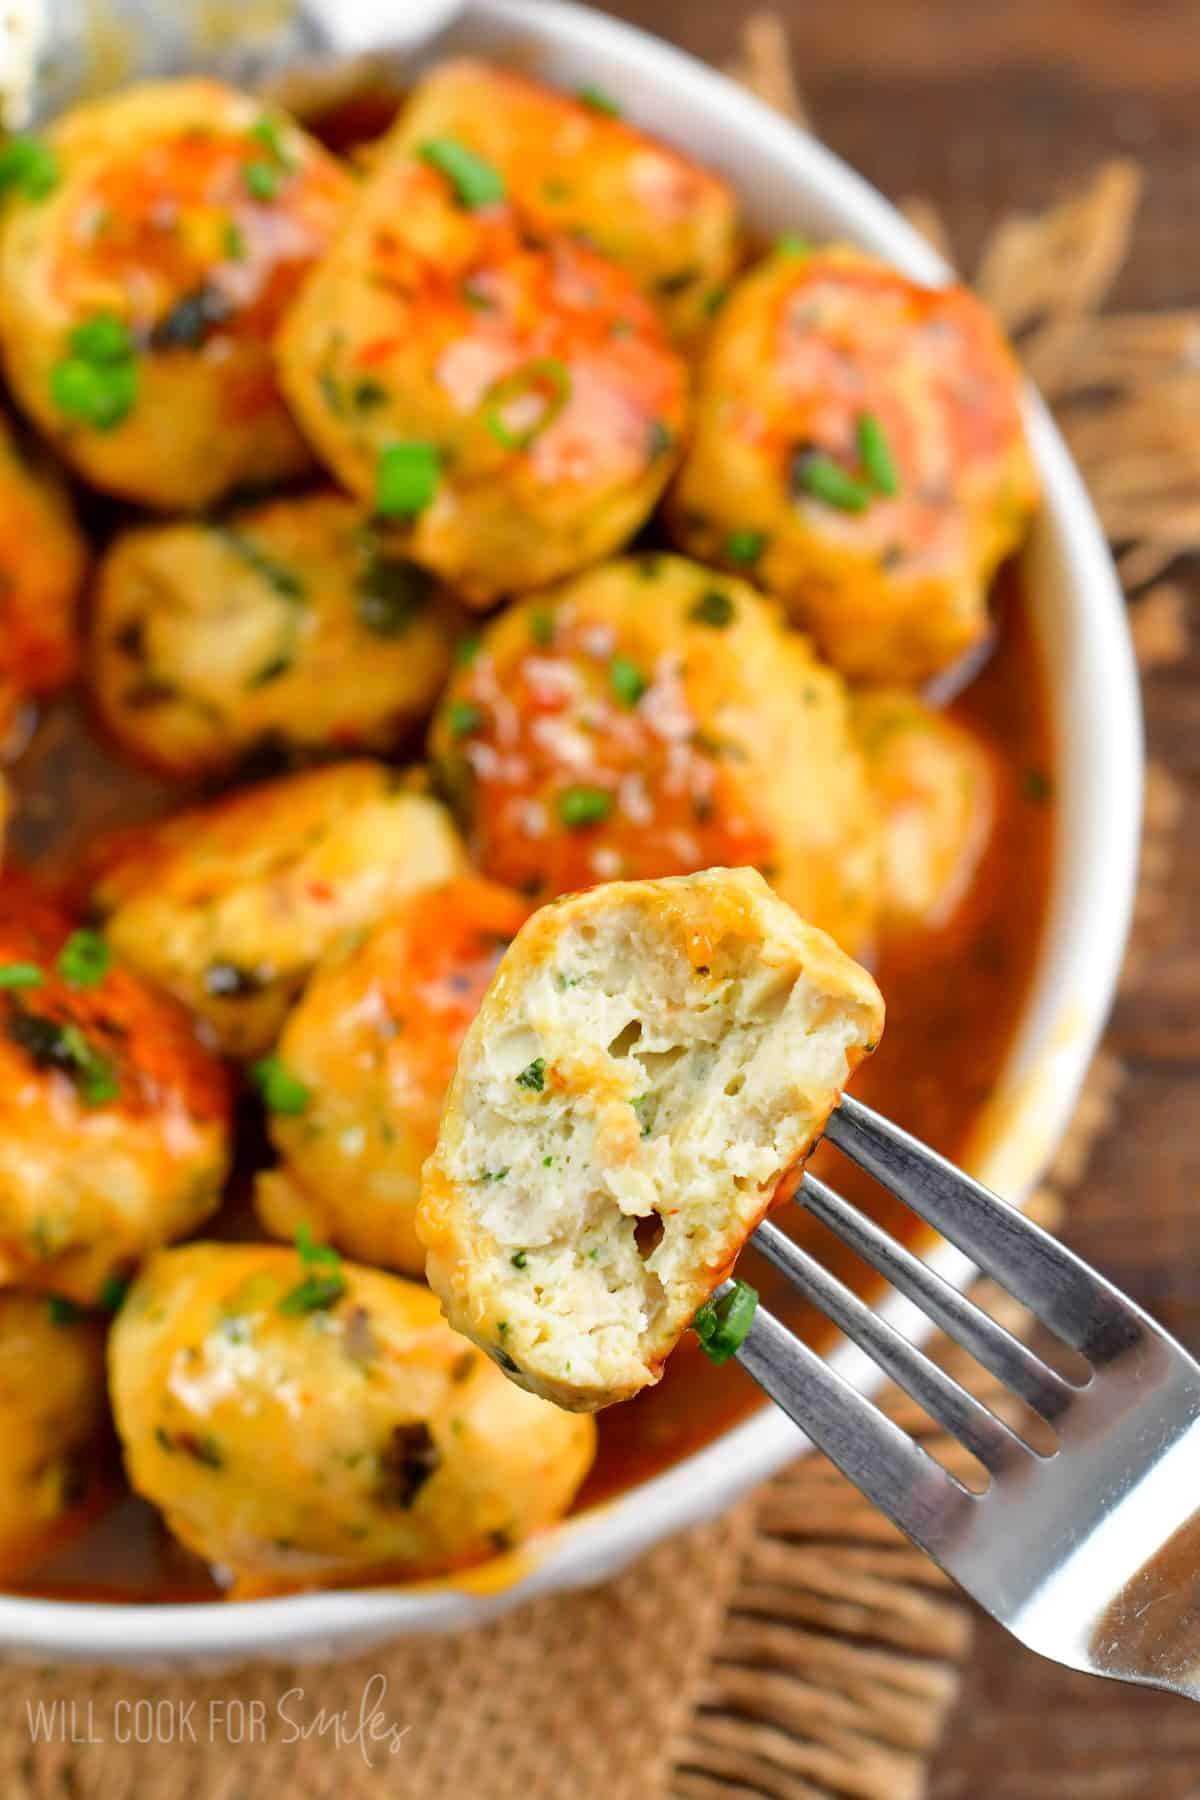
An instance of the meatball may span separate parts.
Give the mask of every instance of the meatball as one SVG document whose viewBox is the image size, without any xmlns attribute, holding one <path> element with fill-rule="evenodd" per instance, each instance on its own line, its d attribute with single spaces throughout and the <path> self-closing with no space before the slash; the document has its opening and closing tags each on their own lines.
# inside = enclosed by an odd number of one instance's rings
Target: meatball
<svg viewBox="0 0 1200 1800">
<path fill-rule="evenodd" d="M 321 965 L 285 1026 L 277 1050 L 286 1075 L 304 1092 L 291 1091 L 294 1110 L 271 1113 L 271 1135 L 287 1167 L 260 1177 L 257 1207 L 267 1229 L 291 1240 L 300 1224 L 362 1261 L 422 1274 L 425 1258 L 413 1226 L 423 1162 L 434 1148 L 443 1101 L 462 1039 L 504 950 L 528 914 L 528 905 L 506 890 L 468 877 L 408 898 L 355 947 Z"/>
<path fill-rule="evenodd" d="M 450 667 L 454 614 L 425 571 L 390 554 L 361 508 L 343 497 L 329 493 L 276 501 L 219 521 L 167 524 L 129 531 L 119 536 L 101 567 L 93 612 L 91 665 L 93 690 L 104 723 L 127 748 L 176 775 L 218 770 L 266 747 L 389 749 L 428 713 Z"/>
<path fill-rule="evenodd" d="M 586 1412 L 620 1401 L 660 1379 L 666 1358 L 768 1210 L 783 1180 L 811 1151 L 847 1079 L 883 1031 L 883 1002 L 871 977 L 779 900 L 755 871 L 714 869 L 665 881 L 609 883 L 541 910 L 518 934 L 466 1035 L 434 1154 L 427 1167 L 417 1226 L 428 1249 L 428 1274 L 452 1325 L 488 1351 L 517 1382 L 565 1407 Z"/>
<path fill-rule="evenodd" d="M 110 1461 L 103 1336 L 100 1326 L 66 1303 L 12 1290 L 0 1293 L 0 1428 L 5 1450 L 0 1462 L 0 1570 L 14 1573 L 51 1549 L 75 1525 L 81 1525 L 107 1485 Z"/>
<path fill-rule="evenodd" d="M 14 737 L 26 699 L 48 695 L 69 682 L 75 672 L 77 660 L 75 625 L 76 602 L 86 566 L 87 548 L 61 477 L 0 415 L 0 749 Z"/>
<path fill-rule="evenodd" d="M 509 610 L 489 627 L 458 668 L 435 718 L 431 743 L 445 783 L 461 808 L 475 855 L 488 877 L 542 898 L 611 878 L 671 875 L 718 865 L 755 865 L 802 915 L 857 953 L 873 934 L 877 882 L 877 830 L 862 759 L 851 739 L 842 679 L 816 661 L 805 640 L 787 629 L 778 608 L 742 582 L 675 557 L 656 555 L 616 561 Z"/>
<path fill-rule="evenodd" d="M 414 889 L 446 881 L 464 868 L 463 851 L 444 809 L 381 764 L 363 761 L 336 765 L 254 787 L 132 833 L 115 847 L 93 890 L 93 901 L 117 953 L 192 1009 L 227 1055 L 256 1057 L 269 1048 L 312 967 L 342 934 L 366 927 Z"/>
<path fill-rule="evenodd" d="M 738 253 L 737 205 L 732 189 L 717 176 L 622 120 L 612 99 L 589 87 L 572 97 L 487 63 L 464 59 L 441 64 L 417 87 L 382 153 L 393 145 L 412 153 L 446 138 L 462 144 L 498 169 L 521 212 L 537 232 L 576 234 L 629 273 L 660 310 L 676 337 L 694 336 L 720 304 Z"/>
<path fill-rule="evenodd" d="M 386 160 L 369 179 L 336 246 L 307 281 L 279 336 L 281 384 L 317 452 L 347 488 L 388 520 L 408 554 L 459 588 L 473 605 L 549 581 L 604 556 L 630 536 L 649 515 L 673 467 L 685 418 L 687 375 L 651 308 L 629 276 L 566 234 L 546 238 L 505 201 L 499 172 L 457 145 L 457 156 Z"/>
<path fill-rule="evenodd" d="M 860 691 L 853 703 L 854 731 L 864 753 L 881 814 L 883 851 L 881 929 L 888 934 L 943 925 L 954 912 L 972 880 L 992 829 L 995 798 L 994 756 L 965 726 L 928 708 L 918 698 L 901 690 Z"/>
<path fill-rule="evenodd" d="M 213 80 L 187 79 L 140 86 L 76 109 L 54 126 L 44 141 L 47 177 L 12 199 L 0 239 L 0 339 L 10 382 L 23 407 L 88 482 L 131 500 L 164 509 L 202 508 L 238 484 L 270 482 L 307 468 L 311 456 L 278 396 L 270 344 L 283 309 L 338 225 L 352 184 L 344 169 L 291 121 Z"/>
<path fill-rule="evenodd" d="M 959 285 L 927 290 L 864 254 L 841 247 L 811 251 L 787 241 L 739 284 L 714 327 L 698 383 L 696 429 L 668 507 L 669 524 L 678 543 L 697 557 L 746 570 L 785 604 L 828 659 L 853 678 L 915 684 L 954 661 L 987 632 L 987 584 L 1000 561 L 1022 543 L 1036 502 L 1036 479 L 1023 428 L 1019 372 L 998 328 L 980 303 Z"/>
<path fill-rule="evenodd" d="M 196 1244 L 155 1257 L 134 1286 L 111 1334 L 109 1365 L 113 1403 L 131 1485 L 161 1509 L 171 1530 L 190 1549 L 239 1576 L 297 1585 L 382 1573 L 405 1579 L 428 1578 L 477 1563 L 549 1526 L 567 1510 L 593 1458 L 595 1426 L 523 1393 L 441 1321 L 437 1299 L 418 1284 L 338 1261 L 310 1244 L 304 1257 L 281 1247 Z"/>
<path fill-rule="evenodd" d="M 184 1010 L 112 958 L 108 943 L 94 932 L 74 932 L 58 910 L 9 877 L 0 890 L 0 1283 L 52 1291 L 85 1304 L 97 1302 L 150 1250 L 192 1231 L 218 1207 L 229 1161 L 231 1094 L 226 1069 L 198 1043 Z"/>
</svg>

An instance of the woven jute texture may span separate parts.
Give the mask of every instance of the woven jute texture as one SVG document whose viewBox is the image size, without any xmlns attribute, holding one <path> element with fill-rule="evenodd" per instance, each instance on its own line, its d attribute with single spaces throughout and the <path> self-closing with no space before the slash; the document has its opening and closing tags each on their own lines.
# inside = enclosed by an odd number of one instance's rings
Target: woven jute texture
<svg viewBox="0 0 1200 1800">
<path fill-rule="evenodd" d="M 819 1457 L 807 1457 L 722 1521 L 670 1540 L 602 1590 L 537 1601 L 471 1636 L 400 1643 L 345 1664 L 251 1668 L 230 1676 L 162 1678 L 17 1667 L 0 1671 L 0 1800 L 251 1800 L 260 1796 L 344 1800 L 385 1791 L 396 1800 L 848 1800 L 919 1800 L 970 1639 L 970 1615 L 939 1575 Z M 1137 169 L 1118 161 L 1048 214 L 1000 223 L 974 277 L 1015 335 L 1080 458 L 1112 538 L 1120 544 L 1139 658 L 1145 668 L 1175 661 L 1184 645 L 1183 599 L 1164 574 L 1179 551 L 1200 548 L 1200 381 L 1191 347 L 1200 340 L 1200 314 L 1103 318 L 1099 309 L 1126 250 L 1139 186 Z M 1113 1110 L 1122 1070 L 1103 1053 L 1093 1067 L 1068 1138 L 1033 1210 L 1052 1226 Z M 1139 943 L 1151 940 L 1165 900 L 1178 800 L 1167 770 L 1151 768 L 1140 906 L 1125 980 L 1137 983 Z M 780 24 L 766 14 L 750 21 L 736 73 L 772 104 L 802 116 Z M 887 1405 L 939 1458 L 953 1465 L 952 1449 L 900 1395 Z M 976 1393 L 1005 1410 L 991 1383 L 944 1343 L 935 1353 Z M 929 204 L 909 202 L 910 217 L 953 260 L 944 228 Z M 1016 1331 L 1029 1326 L 1020 1309 L 983 1283 L 979 1297 Z"/>
</svg>

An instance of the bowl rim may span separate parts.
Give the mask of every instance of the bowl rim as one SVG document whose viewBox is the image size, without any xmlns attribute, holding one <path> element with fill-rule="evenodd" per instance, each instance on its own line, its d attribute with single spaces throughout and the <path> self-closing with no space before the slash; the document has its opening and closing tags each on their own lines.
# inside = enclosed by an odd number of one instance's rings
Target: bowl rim
<svg viewBox="0 0 1200 1800">
<path fill-rule="evenodd" d="M 1132 912 L 1140 838 L 1143 758 L 1140 695 L 1123 599 L 1108 549 L 1078 472 L 1043 403 L 1029 391 L 1028 426 L 1043 485 L 1042 548 L 1030 578 L 1042 654 L 1070 653 L 1051 694 L 1059 771 L 1071 770 L 1060 804 L 1054 890 L 1032 994 L 984 1142 L 968 1161 L 984 1180 L 1020 1203 L 1043 1170 L 1068 1121 L 1114 994 Z M 606 1578 L 665 1535 L 712 1515 L 810 1446 L 784 1415 L 766 1408 L 667 1470 L 565 1523 L 502 1563 L 501 1578 L 308 1593 L 240 1602 L 114 1603 L 0 1595 L 0 1653 L 117 1665 L 244 1660 L 266 1655 L 333 1654 L 395 1636 L 478 1625 L 519 1601 Z M 633 114 L 715 165 L 739 161 L 766 176 L 749 211 L 815 211 L 830 226 L 925 282 L 945 279 L 948 266 L 877 190 L 818 142 L 723 75 L 647 32 L 568 0 L 468 0 L 461 17 L 425 54 L 532 48 L 540 61 L 621 93 Z M 847 1380 L 866 1391 L 881 1378 L 863 1355 L 847 1346 L 830 1359 Z M 914 1339 L 930 1329 L 916 1309 L 897 1298 L 880 1309 Z M 945 1245 L 929 1261 L 959 1287 L 973 1273 L 967 1259 Z M 1039 609 L 1037 565 L 1050 557 L 1060 598 Z"/>
</svg>

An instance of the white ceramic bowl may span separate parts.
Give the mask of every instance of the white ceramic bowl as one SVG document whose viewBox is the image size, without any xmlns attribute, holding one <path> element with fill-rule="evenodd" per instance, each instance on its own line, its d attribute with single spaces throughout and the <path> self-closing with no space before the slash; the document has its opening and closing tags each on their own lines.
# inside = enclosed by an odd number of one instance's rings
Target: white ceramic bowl
<svg viewBox="0 0 1200 1800">
<path fill-rule="evenodd" d="M 1139 840 L 1142 763 L 1139 694 L 1121 595 L 1105 543 L 1075 468 L 1041 403 L 1030 395 L 1030 426 L 1044 487 L 1044 510 L 1027 558 L 1027 582 L 1051 687 L 1060 779 L 1056 870 L 1050 916 L 1034 991 L 1007 1072 L 972 1160 L 974 1171 L 997 1190 L 1019 1201 L 1041 1173 L 1066 1123 L 1110 1005 L 1130 918 Z M 357 1651 L 396 1634 L 468 1628 L 533 1595 L 597 1582 L 612 1575 L 659 1538 L 719 1511 L 803 1450 L 807 1441 L 781 1414 L 767 1409 L 702 1451 L 608 1505 L 573 1520 L 503 1570 L 492 1569 L 459 1585 L 315 1594 L 231 1605 L 105 1606 L 0 1597 L 0 1650 L 22 1659 L 205 1668 L 255 1657 L 314 1659 Z M 569 88 L 590 82 L 618 96 L 628 115 L 724 171 L 739 189 L 753 227 L 767 234 L 786 228 L 849 238 L 923 280 L 936 281 L 947 273 L 941 261 L 880 195 L 821 146 L 728 81 L 673 48 L 598 13 L 554 0 L 470 0 L 463 16 L 426 55 L 469 50 L 527 67 Z M 864 1389 L 877 1377 L 861 1354 L 837 1352 L 835 1365 Z M 965 1260 L 947 1249 L 936 1265 L 960 1284 L 968 1277 Z M 915 1336 L 925 1322 L 901 1303 L 887 1313 Z"/>
</svg>

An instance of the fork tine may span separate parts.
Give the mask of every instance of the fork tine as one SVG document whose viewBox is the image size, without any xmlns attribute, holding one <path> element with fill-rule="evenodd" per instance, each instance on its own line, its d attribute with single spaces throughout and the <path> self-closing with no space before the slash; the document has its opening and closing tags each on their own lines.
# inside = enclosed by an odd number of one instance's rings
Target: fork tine
<svg viewBox="0 0 1200 1800">
<path fill-rule="evenodd" d="M 775 1226 L 764 1221 L 752 1237 L 755 1247 L 928 1412 L 996 1475 L 1018 1459 L 1033 1456 L 1027 1444 L 810 1255 Z"/>
<path fill-rule="evenodd" d="M 1001 1325 L 820 1179 L 807 1172 L 795 1197 L 807 1210 L 977 1359 L 979 1363 L 1045 1419 L 1053 1424 L 1077 1396 L 1074 1389 Z"/>
<path fill-rule="evenodd" d="M 917 1543 L 935 1554 L 979 1501 L 899 1427 L 831 1367 L 816 1351 L 796 1338 L 768 1311 L 759 1305 L 748 1333 L 737 1353 L 738 1359 L 758 1385 L 874 1504 Z"/>
<path fill-rule="evenodd" d="M 826 1121 L 825 1137 L 889 1189 L 1026 1306 L 1068 1344 L 1098 1366 L 1105 1366 L 1145 1336 L 1140 1317 L 1103 1278 L 1022 1214 L 912 1136 L 847 1095 Z"/>
</svg>

